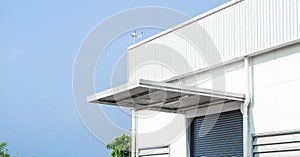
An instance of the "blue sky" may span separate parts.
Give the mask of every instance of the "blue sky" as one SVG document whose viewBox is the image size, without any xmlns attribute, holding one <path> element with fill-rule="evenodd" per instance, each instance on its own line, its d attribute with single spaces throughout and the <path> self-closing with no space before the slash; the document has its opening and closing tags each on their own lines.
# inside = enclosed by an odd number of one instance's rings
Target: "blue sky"
<svg viewBox="0 0 300 157">
<path fill-rule="evenodd" d="M 84 156 L 93 157 L 108 157 L 110 152 L 105 149 L 104 144 L 93 137 L 84 126 L 77 113 L 72 94 L 72 78 L 73 66 L 79 47 L 86 36 L 98 23 L 123 10 L 143 6 L 155 6 L 171 8 L 183 12 L 192 17 L 202 13 L 228 1 L 222 0 L 181 1 L 177 0 L 124 0 L 102 1 L 91 0 L 85 1 L 57 1 L 53 0 L 37 1 L 29 0 L 25 1 L 1 0 L 0 5 L 0 99 L 0 141 L 8 142 L 11 154 L 19 153 L 19 157 L 28 157 L 32 155 L 39 157 L 80 157 Z M 107 49 L 103 60 L 98 65 L 95 78 L 97 92 L 111 87 L 111 77 L 114 65 L 119 57 L 125 54 L 129 41 L 126 34 L 112 43 Z M 112 107 L 102 107 L 113 122 L 125 129 L 131 129 L 131 118 L 119 109 Z M 147 30 L 144 35 L 147 37 L 161 30 Z M 120 80 L 126 82 L 125 74 Z"/>
</svg>

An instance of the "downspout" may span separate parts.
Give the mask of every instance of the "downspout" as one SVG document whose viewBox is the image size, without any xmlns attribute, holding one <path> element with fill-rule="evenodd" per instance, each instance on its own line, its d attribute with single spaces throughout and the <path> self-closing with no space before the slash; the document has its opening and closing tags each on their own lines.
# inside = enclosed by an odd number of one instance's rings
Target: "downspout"
<svg viewBox="0 0 300 157">
<path fill-rule="evenodd" d="M 139 157 L 138 140 L 138 112 L 139 111 L 135 110 L 135 153 L 136 157 Z"/>
<path fill-rule="evenodd" d="M 132 146 L 131 153 L 131 157 L 138 157 L 137 141 L 137 112 L 134 108 L 132 111 L 132 140 L 131 142 Z"/>
<path fill-rule="evenodd" d="M 243 156 L 246 157 L 250 157 L 252 156 L 250 153 L 249 143 L 250 139 L 249 134 L 250 130 L 249 123 L 249 115 L 248 117 L 249 112 L 250 96 L 250 86 L 249 63 L 249 57 L 245 57 L 244 60 L 244 64 L 246 81 L 245 100 L 243 104 L 242 104 L 243 122 Z"/>
</svg>

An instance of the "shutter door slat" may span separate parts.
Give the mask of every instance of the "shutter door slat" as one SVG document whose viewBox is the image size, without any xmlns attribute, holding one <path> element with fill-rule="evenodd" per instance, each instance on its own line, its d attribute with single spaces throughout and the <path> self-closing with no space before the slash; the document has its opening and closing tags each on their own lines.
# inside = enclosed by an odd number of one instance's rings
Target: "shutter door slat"
<svg viewBox="0 0 300 157">
<path fill-rule="evenodd" d="M 205 120 L 207 125 L 205 126 L 201 126 L 203 122 L 205 117 L 198 117 L 193 120 L 191 132 L 191 157 L 208 156 L 243 156 L 243 127 L 242 116 L 241 111 L 237 110 L 235 111 L 225 112 L 220 114 L 219 117 L 214 126 L 203 138 L 199 136 L 200 127 L 204 127 L 200 130 L 206 130 L 206 127 L 212 124 L 217 115 L 210 115 L 206 116 L 207 119 Z"/>
</svg>

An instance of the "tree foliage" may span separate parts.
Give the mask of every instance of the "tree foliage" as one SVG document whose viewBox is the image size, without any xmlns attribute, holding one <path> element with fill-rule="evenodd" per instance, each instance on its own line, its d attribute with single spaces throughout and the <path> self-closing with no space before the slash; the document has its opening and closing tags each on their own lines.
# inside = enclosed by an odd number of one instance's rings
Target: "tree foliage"
<svg viewBox="0 0 300 157">
<path fill-rule="evenodd" d="M 111 153 L 111 157 L 128 157 L 130 156 L 131 142 L 131 136 L 124 134 L 120 135 L 122 136 L 117 137 L 111 142 L 107 144 L 106 143 L 106 148 L 112 150 Z"/>
<path fill-rule="evenodd" d="M 6 142 L 2 142 L 1 144 L 0 142 L 0 157 L 10 157 L 10 154 L 8 153 L 7 144 Z"/>
<path fill-rule="evenodd" d="M 0 157 L 9 157 L 12 156 L 8 153 L 7 144 L 6 142 L 0 142 Z M 19 156 L 17 152 L 15 156 L 16 157 L 18 157 Z M 34 157 L 33 155 L 32 157 Z"/>
</svg>

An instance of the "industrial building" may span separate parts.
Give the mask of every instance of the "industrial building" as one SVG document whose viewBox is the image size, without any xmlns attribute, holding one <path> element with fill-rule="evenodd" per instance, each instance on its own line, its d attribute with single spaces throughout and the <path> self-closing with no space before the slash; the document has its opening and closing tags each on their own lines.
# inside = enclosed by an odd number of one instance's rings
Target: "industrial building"
<svg viewBox="0 0 300 157">
<path fill-rule="evenodd" d="M 188 157 L 211 156 L 258 156 L 263 157 L 286 156 L 300 156 L 300 104 L 298 99 L 300 86 L 300 0 L 233 0 L 221 6 L 198 16 L 188 21 L 128 47 L 128 84 L 95 94 L 88 97 L 89 102 L 128 107 L 133 108 L 132 125 L 133 129 L 132 156 L 141 157 Z"/>
</svg>

